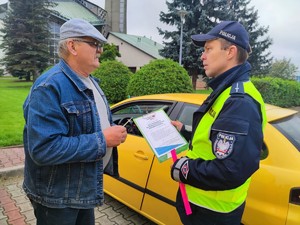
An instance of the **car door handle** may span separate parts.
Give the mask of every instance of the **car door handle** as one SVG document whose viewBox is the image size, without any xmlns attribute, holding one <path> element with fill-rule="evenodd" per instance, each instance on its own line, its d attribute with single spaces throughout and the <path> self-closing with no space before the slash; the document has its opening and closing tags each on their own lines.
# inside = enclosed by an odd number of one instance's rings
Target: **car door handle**
<svg viewBox="0 0 300 225">
<path fill-rule="evenodd" d="M 144 160 L 148 160 L 149 157 L 142 152 L 143 151 L 139 151 L 135 153 L 134 152 L 134 156 L 138 158 L 140 158 Z"/>
</svg>

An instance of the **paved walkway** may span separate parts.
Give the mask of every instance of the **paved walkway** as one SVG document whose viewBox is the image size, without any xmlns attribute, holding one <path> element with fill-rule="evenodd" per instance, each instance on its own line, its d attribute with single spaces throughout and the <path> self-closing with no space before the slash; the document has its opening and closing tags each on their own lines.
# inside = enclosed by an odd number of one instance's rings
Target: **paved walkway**
<svg viewBox="0 0 300 225">
<path fill-rule="evenodd" d="M 0 225 L 35 225 L 36 221 L 34 216 L 32 207 L 22 188 L 24 161 L 24 154 L 23 145 L 10 148 L 0 148 Z M 96 225 L 153 225 L 155 224 L 138 214 L 119 202 L 107 195 L 105 195 L 105 202 L 103 206 L 95 208 Z"/>
</svg>

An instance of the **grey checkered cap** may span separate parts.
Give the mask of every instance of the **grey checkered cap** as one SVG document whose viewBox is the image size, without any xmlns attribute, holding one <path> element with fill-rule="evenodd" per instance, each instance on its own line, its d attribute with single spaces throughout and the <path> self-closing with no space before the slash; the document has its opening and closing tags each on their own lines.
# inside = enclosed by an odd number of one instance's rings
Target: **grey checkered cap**
<svg viewBox="0 0 300 225">
<path fill-rule="evenodd" d="M 82 19 L 76 18 L 74 18 L 69 20 L 62 25 L 60 29 L 60 40 L 63 40 L 68 38 L 77 37 L 85 37 L 83 36 L 91 37 L 103 43 L 103 42 L 107 42 L 107 39 L 92 25 L 88 22 Z"/>
</svg>

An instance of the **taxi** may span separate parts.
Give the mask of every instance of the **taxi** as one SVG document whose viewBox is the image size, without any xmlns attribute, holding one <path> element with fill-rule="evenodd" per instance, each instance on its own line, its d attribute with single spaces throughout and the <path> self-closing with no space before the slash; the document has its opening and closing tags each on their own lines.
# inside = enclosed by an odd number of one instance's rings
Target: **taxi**
<svg viewBox="0 0 300 225">
<path fill-rule="evenodd" d="M 104 175 L 104 189 L 106 193 L 157 224 L 174 225 L 182 224 L 176 211 L 175 206 L 176 193 L 178 188 L 178 183 L 172 180 L 170 176 L 170 167 L 173 163 L 171 158 L 160 163 L 137 127 L 131 119 L 147 114 L 156 110 L 163 109 L 172 120 L 178 120 L 185 124 L 187 128 L 191 129 L 193 113 L 205 99 L 208 95 L 196 94 L 161 94 L 136 97 L 127 99 L 112 106 L 113 119 L 115 124 L 125 125 L 128 132 L 127 140 L 118 147 L 120 177 L 116 178 Z M 265 130 L 264 143 L 261 155 L 260 169 L 253 176 L 246 202 L 246 206 L 242 220 L 242 225 L 300 225 L 300 117 L 299 112 L 266 104 L 268 122 Z M 183 151 L 178 157 L 185 155 Z"/>
</svg>

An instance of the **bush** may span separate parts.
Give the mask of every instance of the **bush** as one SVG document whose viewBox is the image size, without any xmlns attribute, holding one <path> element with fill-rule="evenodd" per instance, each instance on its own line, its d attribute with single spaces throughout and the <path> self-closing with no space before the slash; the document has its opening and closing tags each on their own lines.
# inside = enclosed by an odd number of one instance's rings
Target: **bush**
<svg viewBox="0 0 300 225">
<path fill-rule="evenodd" d="M 104 92 L 110 104 L 112 104 L 118 102 L 127 98 L 126 90 L 130 77 L 132 73 L 125 65 L 120 62 L 116 61 L 105 61 L 103 62 L 102 62 L 100 67 L 95 71 L 93 73 L 94 76 L 100 79 L 100 80 L 99 84 L 102 89 Z"/>
<path fill-rule="evenodd" d="M 184 92 L 189 93 L 193 92 L 192 84 L 188 74 L 186 70 L 177 63 L 169 59 L 160 59 L 158 60 L 153 60 L 148 64 L 141 68 L 141 69 L 131 76 L 127 89 L 127 93 L 132 96 L 138 96 L 151 94 L 166 93 L 180 93 Z"/>
<path fill-rule="evenodd" d="M 263 78 L 252 78 L 251 80 L 259 91 L 260 91 L 265 102 L 271 104 L 282 107 L 288 107 L 299 106 L 300 104 L 300 83 L 296 81 L 286 80 L 279 78 L 270 77 L 267 77 Z"/>
</svg>

